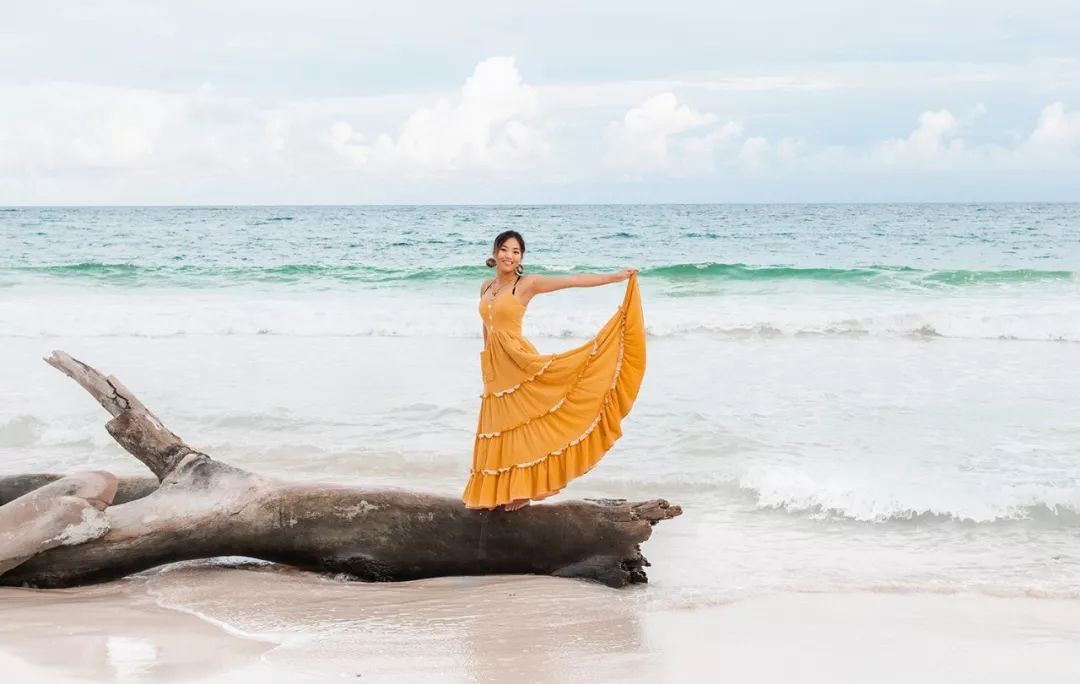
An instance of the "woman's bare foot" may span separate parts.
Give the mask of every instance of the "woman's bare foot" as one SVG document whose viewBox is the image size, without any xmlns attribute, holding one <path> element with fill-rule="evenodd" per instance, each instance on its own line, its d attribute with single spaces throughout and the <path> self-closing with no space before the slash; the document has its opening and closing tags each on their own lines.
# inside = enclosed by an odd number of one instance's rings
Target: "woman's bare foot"
<svg viewBox="0 0 1080 684">
<path fill-rule="evenodd" d="M 513 511 L 518 510 L 527 506 L 531 503 L 529 499 L 519 499 L 503 505 L 502 507 L 504 511 Z"/>
</svg>

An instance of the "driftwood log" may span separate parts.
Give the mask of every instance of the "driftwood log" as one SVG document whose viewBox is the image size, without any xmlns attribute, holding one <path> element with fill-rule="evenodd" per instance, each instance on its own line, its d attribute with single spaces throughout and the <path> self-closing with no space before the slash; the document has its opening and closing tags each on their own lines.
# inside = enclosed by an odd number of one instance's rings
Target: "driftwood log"
<svg viewBox="0 0 1080 684">
<path fill-rule="evenodd" d="M 367 581 L 392 581 L 451 575 L 538 574 L 591 579 L 615 588 L 646 580 L 640 544 L 649 538 L 653 524 L 682 513 L 665 501 L 577 501 L 531 506 L 515 512 L 467 510 L 458 499 L 391 489 L 369 489 L 320 483 L 290 483 L 232 467 L 193 449 L 169 430 L 120 382 L 59 351 L 45 360 L 78 382 L 112 415 L 105 427 L 115 440 L 151 470 L 156 478 L 119 478 L 99 472 L 68 476 L 36 474 L 0 477 L 0 585 L 54 588 L 111 580 L 167 563 L 220 556 L 245 556 Z"/>
</svg>

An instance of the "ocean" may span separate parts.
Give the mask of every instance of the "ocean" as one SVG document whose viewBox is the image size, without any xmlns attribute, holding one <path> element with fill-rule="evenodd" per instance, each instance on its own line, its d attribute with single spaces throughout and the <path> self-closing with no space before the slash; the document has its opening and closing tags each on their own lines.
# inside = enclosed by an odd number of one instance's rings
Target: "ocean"
<svg viewBox="0 0 1080 684">
<path fill-rule="evenodd" d="M 625 601 L 668 609 L 709 606 L 774 592 L 972 592 L 1004 597 L 1080 598 L 1080 204 L 905 204 L 897 205 L 823 205 L 0 208 L 0 461 L 4 473 L 102 468 L 141 472 L 101 428 L 107 416 L 81 389 L 39 359 L 58 348 L 122 379 L 172 430 L 218 459 L 275 476 L 415 488 L 458 496 L 467 477 L 481 384 L 476 355 L 482 344 L 476 301 L 494 235 L 508 228 L 524 233 L 526 272 L 548 274 L 640 268 L 649 358 L 645 381 L 622 438 L 595 469 L 558 497 L 665 498 L 684 507 L 684 516 L 659 526 L 643 550 L 653 564 L 647 588 L 624 593 Z M 544 353 L 574 346 L 595 333 L 622 299 L 622 284 L 541 295 L 530 304 L 524 331 Z M 177 584 L 163 603 L 201 613 L 246 632 L 275 632 L 272 617 L 253 607 L 195 598 L 187 585 Z M 291 579 L 330 592 L 324 579 Z"/>
</svg>

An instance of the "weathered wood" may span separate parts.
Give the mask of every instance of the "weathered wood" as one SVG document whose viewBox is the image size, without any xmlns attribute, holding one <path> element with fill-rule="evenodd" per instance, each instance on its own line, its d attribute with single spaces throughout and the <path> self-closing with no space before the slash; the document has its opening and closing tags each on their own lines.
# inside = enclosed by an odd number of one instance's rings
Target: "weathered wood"
<svg viewBox="0 0 1080 684">
<path fill-rule="evenodd" d="M 28 559 L 47 550 L 64 545 L 76 545 L 103 535 L 109 530 L 106 518 L 101 512 L 111 502 L 116 491 L 116 478 L 109 473 L 91 472 L 77 474 L 59 479 L 27 493 L 6 505 L 0 506 L 0 574 L 20 565 Z"/>
<path fill-rule="evenodd" d="M 76 381 L 94 397 L 114 418 L 105 425 L 107 430 L 121 446 L 141 461 L 161 480 L 189 454 L 196 452 L 168 429 L 115 377 L 106 377 L 98 371 L 61 351 L 54 351 L 45 361 L 60 370 Z"/>
<path fill-rule="evenodd" d="M 649 537 L 652 523 L 661 518 L 636 516 L 634 505 L 578 502 L 538 506 L 512 513 L 467 510 L 457 499 L 384 489 L 373 490 L 314 484 L 287 484 L 255 477 L 217 475 L 212 463 L 194 462 L 184 466 L 179 478 L 142 499 L 105 510 L 111 531 L 101 539 L 40 554 L 0 577 L 0 584 L 60 587 L 112 579 L 169 562 L 226 555 L 246 556 L 373 581 L 405 580 L 448 575 L 512 574 L 528 573 L 591 578 L 615 587 L 646 580 L 641 570 L 646 564 L 638 545 Z M 646 507 L 670 517 L 677 511 L 650 503 Z M 199 493 L 191 484 L 198 479 L 209 487 Z"/>
<path fill-rule="evenodd" d="M 0 506 L 7 504 L 28 493 L 66 476 L 61 474 L 51 473 L 36 473 L 11 476 L 0 476 Z M 148 495 L 158 488 L 160 483 L 155 477 L 147 476 L 116 476 L 117 490 L 111 505 L 126 503 Z"/>
<path fill-rule="evenodd" d="M 318 483 L 289 483 L 228 466 L 188 447 L 117 381 L 59 351 L 47 360 L 84 386 L 113 417 L 106 426 L 112 436 L 158 475 L 160 486 L 139 479 L 120 480 L 122 501 L 103 510 L 108 533 L 79 545 L 53 548 L 29 558 L 0 576 L 0 584 L 60 587 L 108 580 L 170 562 L 226 555 L 251 557 L 373 581 L 406 580 L 446 575 L 541 574 L 592 579 L 614 587 L 646 580 L 640 546 L 657 522 L 679 515 L 681 510 L 660 499 L 640 503 L 575 501 L 531 506 L 516 512 L 468 510 L 458 499 L 392 489 L 370 489 Z M 0 480 L 0 497 L 8 497 L 54 476 L 30 475 Z"/>
</svg>

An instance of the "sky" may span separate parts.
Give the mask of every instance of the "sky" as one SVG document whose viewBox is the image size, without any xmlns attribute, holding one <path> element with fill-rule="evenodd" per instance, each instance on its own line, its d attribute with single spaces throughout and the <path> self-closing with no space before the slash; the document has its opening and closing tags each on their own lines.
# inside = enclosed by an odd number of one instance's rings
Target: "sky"
<svg viewBox="0 0 1080 684">
<path fill-rule="evenodd" d="M 299 204 L 537 204 L 562 203 L 1080 201 L 1080 7 L 1075 0 L 982 1 L 780 0 L 730 1 L 457 2 L 306 0 L 0 1 L 0 205 Z"/>
</svg>

